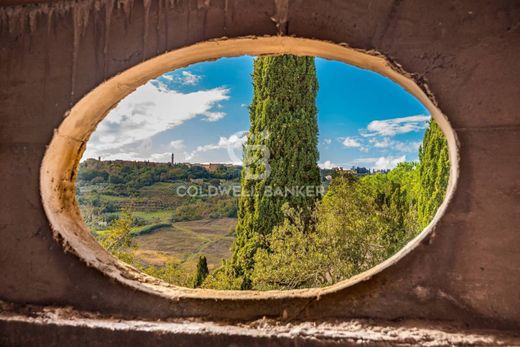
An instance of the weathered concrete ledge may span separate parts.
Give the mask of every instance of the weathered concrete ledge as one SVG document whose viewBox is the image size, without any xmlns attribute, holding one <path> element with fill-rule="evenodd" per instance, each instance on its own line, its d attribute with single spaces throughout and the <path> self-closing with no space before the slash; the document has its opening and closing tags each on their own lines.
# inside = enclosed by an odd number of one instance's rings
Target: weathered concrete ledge
<svg viewBox="0 0 520 347">
<path fill-rule="evenodd" d="M 520 346 L 520 333 L 491 330 L 480 330 L 468 329 L 457 323 L 447 325 L 436 322 L 418 321 L 407 321 L 393 322 L 376 320 L 356 319 L 344 321 L 327 321 L 283 322 L 266 319 L 240 323 L 205 321 L 198 319 L 177 319 L 157 321 L 135 320 L 126 320 L 115 317 L 103 316 L 97 313 L 76 311 L 69 307 L 61 308 L 53 307 L 19 306 L 0 302 L 1 311 L 0 316 L 0 345 L 20 345 L 43 346 L 69 344 L 73 341 L 76 347 L 110 345 L 114 343 L 126 345 L 180 346 L 211 345 L 234 345 L 262 346 L 266 344 L 282 346 L 345 346 L 367 344 L 374 346 L 386 346 L 390 345 L 409 346 L 419 345 L 424 346 Z"/>
</svg>

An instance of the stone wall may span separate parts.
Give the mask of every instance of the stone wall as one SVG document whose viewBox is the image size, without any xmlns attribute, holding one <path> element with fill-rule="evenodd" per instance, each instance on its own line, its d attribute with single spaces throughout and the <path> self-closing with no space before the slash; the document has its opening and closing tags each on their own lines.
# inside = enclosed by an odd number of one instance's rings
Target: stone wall
<svg viewBox="0 0 520 347">
<path fill-rule="evenodd" d="M 369 318 L 390 320 L 413 319 L 462 323 L 474 328 L 520 329 L 520 200 L 519 196 L 520 146 L 520 2 L 512 0 L 431 1 L 427 0 L 378 1 L 252 0 L 87 0 L 46 2 L 48 1 L 0 1 L 0 149 L 1 184 L 0 191 L 0 300 L 17 304 L 71 306 L 76 309 L 133 319 L 197 317 L 215 320 L 251 320 L 264 317 L 299 320 Z M 460 169 L 458 185 L 445 213 L 430 234 L 411 252 L 388 268 L 353 286 L 310 298 L 286 296 L 266 299 L 229 300 L 180 296 L 175 300 L 132 288 L 110 279 L 97 269 L 88 266 L 53 236 L 40 196 L 40 168 L 46 147 L 71 107 L 98 84 L 144 61 L 163 53 L 210 39 L 267 35 L 283 35 L 345 43 L 357 49 L 378 51 L 413 74 L 414 79 L 434 95 L 439 108 L 448 117 L 459 141 Z"/>
</svg>

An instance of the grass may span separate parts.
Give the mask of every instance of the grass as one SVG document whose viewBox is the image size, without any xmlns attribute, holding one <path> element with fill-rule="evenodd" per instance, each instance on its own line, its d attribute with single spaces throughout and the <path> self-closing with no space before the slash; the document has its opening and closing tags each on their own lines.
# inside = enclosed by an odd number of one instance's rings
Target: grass
<svg viewBox="0 0 520 347">
<path fill-rule="evenodd" d="M 207 257 L 208 265 L 210 269 L 220 266 L 223 259 L 228 258 L 231 254 L 230 249 L 234 238 L 232 235 L 237 219 L 231 218 L 200 220 L 174 223 L 170 226 L 159 227 L 152 233 L 135 237 L 137 248 L 135 254 L 139 260 L 148 265 L 161 265 L 170 260 L 180 261 L 184 267 L 190 270 L 194 269 L 199 256 L 203 255 Z"/>
<path fill-rule="evenodd" d="M 132 215 L 135 217 L 143 218 L 146 222 L 147 224 L 168 223 L 170 222 L 170 219 L 174 212 L 174 210 L 172 209 L 164 209 L 166 210 L 150 211 L 132 211 Z"/>
<path fill-rule="evenodd" d="M 109 184 L 99 185 L 85 185 L 81 187 L 81 195 L 84 201 L 85 215 L 92 216 L 90 228 L 96 235 L 103 236 L 110 228 L 105 224 L 111 222 L 110 216 L 117 217 L 123 208 L 129 208 L 132 217 L 136 219 L 136 225 L 130 228 L 137 246 L 134 252 L 136 256 L 143 264 L 159 266 L 172 261 L 177 263 L 181 262 L 186 269 L 193 271 L 200 255 L 206 256 L 210 269 L 220 266 L 222 261 L 230 256 L 230 248 L 234 238 L 233 233 L 236 222 L 235 218 L 217 218 L 213 219 L 209 217 L 212 213 L 218 216 L 228 216 L 227 211 L 234 198 L 229 197 L 207 198 L 199 198 L 181 197 L 176 194 L 176 188 L 180 185 L 190 185 L 190 182 L 177 181 L 179 182 L 159 182 L 152 185 L 139 188 L 129 196 L 115 196 L 107 193 L 113 189 Z M 116 211 L 110 212 L 102 211 L 107 202 L 115 206 Z M 221 185 L 231 185 L 237 182 L 222 180 Z M 192 221 L 176 222 L 172 224 L 172 220 L 184 220 L 196 219 Z M 98 200 L 97 206 L 92 205 L 94 198 Z"/>
</svg>

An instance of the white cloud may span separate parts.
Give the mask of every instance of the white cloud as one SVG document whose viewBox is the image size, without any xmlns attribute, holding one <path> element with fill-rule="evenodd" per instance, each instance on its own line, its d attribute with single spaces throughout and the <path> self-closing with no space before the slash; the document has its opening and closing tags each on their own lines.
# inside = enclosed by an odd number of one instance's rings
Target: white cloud
<svg viewBox="0 0 520 347">
<path fill-rule="evenodd" d="M 145 84 L 120 102 L 99 125 L 88 144 L 85 157 L 96 157 L 100 155 L 108 159 L 109 155 L 118 151 L 117 149 L 129 144 L 149 139 L 156 134 L 175 127 L 192 118 L 200 116 L 209 121 L 215 121 L 224 117 L 225 113 L 211 111 L 220 102 L 229 99 L 229 90 L 222 87 L 206 90 L 202 90 L 185 94 L 169 89 L 163 84 L 155 80 Z"/>
<path fill-rule="evenodd" d="M 404 154 L 403 156 L 397 157 L 382 157 L 378 158 L 375 164 L 374 168 L 377 170 L 383 170 L 392 169 L 396 167 L 399 163 L 404 162 L 406 161 L 406 157 Z"/>
<path fill-rule="evenodd" d="M 244 131 L 242 132 L 236 133 L 227 138 L 225 137 L 220 137 L 218 145 L 223 148 L 241 148 L 243 144 L 247 141 L 247 133 L 248 132 Z"/>
<path fill-rule="evenodd" d="M 387 148 L 391 146 L 392 144 L 392 142 L 390 138 L 388 137 L 386 137 L 381 140 L 373 138 L 368 141 L 375 147 L 378 148 Z"/>
<path fill-rule="evenodd" d="M 171 152 L 166 152 L 164 153 L 154 153 L 150 155 L 148 160 L 152 161 L 153 162 L 170 162 L 171 160 Z"/>
<path fill-rule="evenodd" d="M 365 131 L 361 132 L 361 135 L 366 137 L 379 135 L 380 136 L 393 136 L 398 134 L 402 134 L 410 132 L 416 132 L 424 129 L 428 126 L 427 122 L 431 119 L 429 115 L 416 115 L 414 116 L 396 118 L 384 120 L 374 120 L 369 123 Z"/>
<path fill-rule="evenodd" d="M 347 137 L 343 139 L 342 143 L 345 147 L 352 148 L 358 148 L 362 146 L 360 142 L 357 140 L 351 137 Z"/>
<path fill-rule="evenodd" d="M 186 85 L 190 85 L 192 86 L 198 84 L 202 76 L 194 74 L 188 71 L 183 71 L 182 73 L 181 71 L 181 76 L 180 80 L 182 84 Z"/>
<path fill-rule="evenodd" d="M 118 152 L 114 153 L 108 154 L 102 157 L 103 160 L 124 160 L 133 161 L 137 160 L 139 161 L 144 160 L 148 160 L 149 159 L 145 159 L 140 156 L 140 153 L 134 152 Z"/>
<path fill-rule="evenodd" d="M 342 143 L 343 146 L 347 148 L 355 148 L 363 152 L 368 152 L 368 148 L 364 146 L 364 145 L 360 140 L 360 139 L 353 137 L 338 137 L 337 140 Z"/>
<path fill-rule="evenodd" d="M 212 122 L 222 119 L 226 114 L 223 112 L 209 112 L 209 111 L 202 114 L 206 117 L 205 120 Z"/>
<path fill-rule="evenodd" d="M 206 145 L 198 146 L 194 151 L 187 155 L 187 159 L 190 160 L 196 155 L 196 154 L 205 152 L 222 148 L 217 144 L 208 144 Z"/>
<path fill-rule="evenodd" d="M 339 166 L 339 165 L 332 162 L 328 160 L 322 163 L 319 163 L 318 166 L 322 169 L 329 169 L 338 168 Z"/>
<path fill-rule="evenodd" d="M 421 141 L 414 141 L 404 142 L 396 141 L 394 144 L 394 148 L 402 152 L 417 152 L 422 143 Z"/>
<path fill-rule="evenodd" d="M 391 149 L 396 150 L 402 152 L 416 152 L 419 148 L 422 142 L 418 141 L 406 141 L 406 142 L 394 140 L 388 137 L 385 137 L 381 139 L 377 138 L 373 138 L 369 139 L 369 143 L 373 145 L 376 148 L 387 149 Z"/>
<path fill-rule="evenodd" d="M 169 145 L 170 145 L 171 148 L 177 150 L 181 150 L 185 147 L 184 142 L 184 141 L 180 139 L 181 140 L 175 140 L 171 141 Z"/>
<path fill-rule="evenodd" d="M 378 170 L 387 170 L 395 168 L 399 163 L 406 161 L 406 155 L 401 155 L 403 156 L 395 157 L 389 156 L 385 157 L 361 158 L 354 160 L 354 163 L 359 164 L 372 164 L 368 167 Z"/>
<path fill-rule="evenodd" d="M 327 138 L 323 140 L 324 144 L 329 145 L 333 142 L 332 141 L 330 138 Z"/>
<path fill-rule="evenodd" d="M 186 154 L 186 160 L 192 160 L 197 154 L 215 150 L 223 149 L 227 149 L 232 163 L 241 162 L 241 156 L 235 155 L 233 150 L 241 149 L 247 140 L 247 131 L 242 131 L 234 134 L 228 137 L 220 137 L 218 142 L 214 144 L 209 144 L 198 146 L 195 150 L 190 153 Z"/>
<path fill-rule="evenodd" d="M 178 71 L 173 71 L 163 75 L 158 78 L 158 80 L 163 79 L 167 80 L 168 81 L 177 83 L 188 86 L 194 86 L 198 84 L 202 78 L 203 76 L 195 74 L 189 71 L 186 71 L 186 70 L 179 73 Z"/>
<path fill-rule="evenodd" d="M 355 163 L 374 163 L 376 162 L 378 158 L 369 157 L 367 158 L 358 158 L 353 161 Z"/>
</svg>

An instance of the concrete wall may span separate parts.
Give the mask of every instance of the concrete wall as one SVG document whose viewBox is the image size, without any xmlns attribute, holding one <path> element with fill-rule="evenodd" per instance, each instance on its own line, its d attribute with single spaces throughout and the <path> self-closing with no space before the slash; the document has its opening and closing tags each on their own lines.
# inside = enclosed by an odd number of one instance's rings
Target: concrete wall
<svg viewBox="0 0 520 347">
<path fill-rule="evenodd" d="M 212 319 L 253 319 L 264 316 L 310 319 L 365 317 L 383 319 L 418 319 L 461 322 L 473 327 L 520 329 L 520 215 L 519 211 L 520 97 L 520 2 L 511 0 L 422 1 L 310 0 L 171 0 L 99 1 L 79 0 L 16 6 L 17 1 L 0 1 L 10 6 L 0 7 L 0 192 L 0 300 L 22 304 L 66 306 L 129 318 L 204 317 Z M 145 60 L 167 51 L 213 38 L 277 34 L 319 39 L 348 44 L 355 48 L 379 51 L 414 74 L 419 83 L 426 82 L 443 113 L 447 115 L 459 139 L 460 165 L 459 184 L 447 211 L 431 234 L 412 252 L 391 267 L 354 286 L 312 299 L 287 297 L 278 299 L 216 300 L 180 297 L 174 300 L 132 289 L 109 279 L 97 269 L 89 268 L 76 255 L 65 252 L 60 241 L 54 239 L 40 199 L 39 170 L 46 147 L 67 111 L 84 95 L 103 81 Z"/>
</svg>

